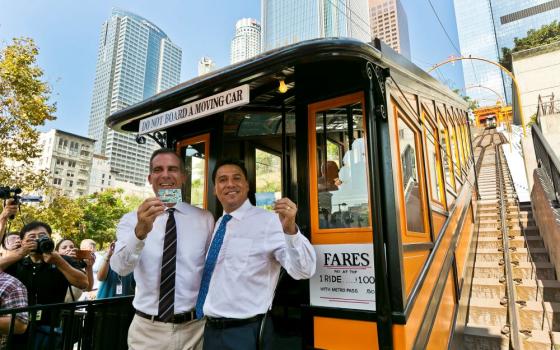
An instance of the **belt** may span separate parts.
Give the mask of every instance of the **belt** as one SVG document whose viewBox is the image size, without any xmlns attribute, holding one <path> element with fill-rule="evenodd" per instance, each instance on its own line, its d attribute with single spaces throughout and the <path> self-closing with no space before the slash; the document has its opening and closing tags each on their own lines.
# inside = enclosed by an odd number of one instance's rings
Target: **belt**
<svg viewBox="0 0 560 350">
<path fill-rule="evenodd" d="M 187 322 L 192 320 L 196 318 L 196 313 L 194 309 L 193 310 L 186 312 L 178 314 L 173 315 L 169 321 L 166 322 L 177 324 Z M 153 321 L 164 322 L 159 316 L 155 316 L 146 314 L 136 309 L 135 313 L 139 316 L 146 319 Z"/>
<path fill-rule="evenodd" d="M 256 322 L 260 322 L 263 318 L 265 314 L 260 314 L 250 318 L 242 319 L 225 318 L 221 318 L 207 317 L 206 324 L 214 328 L 221 329 L 243 326 L 252 323 Z"/>
</svg>

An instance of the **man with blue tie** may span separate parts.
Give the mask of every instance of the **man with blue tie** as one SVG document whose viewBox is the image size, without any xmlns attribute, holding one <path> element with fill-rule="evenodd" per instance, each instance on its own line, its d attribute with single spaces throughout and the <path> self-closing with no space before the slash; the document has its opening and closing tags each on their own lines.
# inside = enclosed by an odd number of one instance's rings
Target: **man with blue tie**
<svg viewBox="0 0 560 350">
<path fill-rule="evenodd" d="M 158 197 L 145 199 L 136 211 L 124 215 L 117 228 L 117 240 L 110 264 L 111 268 L 122 277 L 134 272 L 136 291 L 133 303 L 136 313 L 129 329 L 128 338 L 129 349 L 155 349 L 178 350 L 201 349 L 204 321 L 197 320 L 194 309 L 205 261 L 205 254 L 209 246 L 214 225 L 214 219 L 210 212 L 192 206 L 184 202 L 164 204 Z M 157 196 L 162 190 L 180 189 L 186 180 L 185 168 L 180 158 L 171 149 L 159 149 L 154 152 L 150 160 L 150 172 L 148 178 Z"/>
<path fill-rule="evenodd" d="M 316 266 L 315 252 L 311 244 L 300 232 L 295 222 L 297 207 L 289 198 L 283 198 L 277 201 L 274 206 L 275 214 L 254 206 L 248 200 L 249 187 L 246 168 L 241 162 L 234 160 L 225 160 L 217 163 L 213 173 L 214 191 L 224 210 L 223 215 L 218 221 L 207 256 L 196 306 L 197 318 L 205 317 L 206 323 L 204 334 L 204 349 L 212 350 L 243 349 L 258 349 L 261 321 L 271 305 L 281 268 L 284 267 L 289 275 L 296 279 L 308 279 L 314 274 Z M 269 322 L 265 322 L 266 327 L 263 342 L 265 348 L 270 345 L 272 331 Z"/>
</svg>

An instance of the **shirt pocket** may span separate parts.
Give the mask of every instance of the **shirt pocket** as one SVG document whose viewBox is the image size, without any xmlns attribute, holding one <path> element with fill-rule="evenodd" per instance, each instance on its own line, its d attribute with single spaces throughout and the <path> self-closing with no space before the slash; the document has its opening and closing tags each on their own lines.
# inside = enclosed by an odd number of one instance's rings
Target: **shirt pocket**
<svg viewBox="0 0 560 350">
<path fill-rule="evenodd" d="M 225 260 L 225 264 L 230 272 L 236 273 L 240 273 L 245 269 L 248 262 L 253 242 L 253 240 L 249 238 L 242 238 L 236 237 L 228 242 L 228 247 L 224 258 Z"/>
</svg>

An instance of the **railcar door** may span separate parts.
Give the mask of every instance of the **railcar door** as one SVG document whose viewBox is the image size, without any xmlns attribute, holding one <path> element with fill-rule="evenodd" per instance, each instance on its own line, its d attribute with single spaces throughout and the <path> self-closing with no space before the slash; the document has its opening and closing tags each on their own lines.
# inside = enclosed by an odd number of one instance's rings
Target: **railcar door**
<svg viewBox="0 0 560 350">
<path fill-rule="evenodd" d="M 371 182 L 368 166 L 367 142 L 364 94 L 360 92 L 308 105 L 309 170 L 309 193 L 311 232 L 311 241 L 317 252 L 317 272 L 310 282 L 310 305 L 321 313 L 313 311 L 313 347 L 326 349 L 335 348 L 378 348 L 376 323 L 364 320 L 364 311 L 369 312 L 370 320 L 376 308 L 376 277 L 374 272 L 373 231 L 369 186 Z"/>
</svg>

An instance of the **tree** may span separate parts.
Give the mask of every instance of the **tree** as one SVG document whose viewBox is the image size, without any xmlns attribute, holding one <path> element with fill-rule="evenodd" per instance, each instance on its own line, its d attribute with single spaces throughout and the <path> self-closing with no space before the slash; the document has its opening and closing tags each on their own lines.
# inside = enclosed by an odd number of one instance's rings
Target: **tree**
<svg viewBox="0 0 560 350">
<path fill-rule="evenodd" d="M 560 40 L 560 22 L 554 21 L 547 25 L 543 25 L 541 28 L 536 30 L 532 29 L 528 31 L 526 37 L 514 39 L 514 45 L 513 49 L 507 48 L 506 47 L 502 48 L 502 56 L 500 60 L 500 64 L 505 67 L 511 72 L 512 70 L 512 53 L 548 44 L 555 42 Z"/>
<path fill-rule="evenodd" d="M 17 38 L 0 51 L 0 184 L 12 185 L 18 185 L 28 189 L 37 189 L 43 187 L 46 182 L 46 172 L 35 173 L 31 170 L 32 160 L 40 155 L 40 148 L 38 144 L 39 134 L 35 127 L 44 125 L 45 121 L 55 119 L 56 104 L 49 104 L 50 89 L 46 82 L 42 81 L 43 72 L 36 64 L 38 50 L 33 40 L 28 38 Z"/>
<path fill-rule="evenodd" d="M 116 227 L 119 221 L 124 214 L 129 211 L 126 204 L 122 198 L 122 189 L 108 189 L 102 192 L 98 192 L 86 197 L 81 197 L 77 200 L 83 208 L 83 219 L 81 223 L 81 229 L 75 238 L 80 241 L 86 238 L 92 239 L 102 246 L 116 239 Z"/>
<path fill-rule="evenodd" d="M 479 108 L 479 104 L 477 100 L 473 100 L 470 96 L 464 95 L 463 96 L 460 92 L 460 89 L 453 89 L 453 91 L 464 99 L 468 104 L 470 110 L 473 110 Z"/>
</svg>

